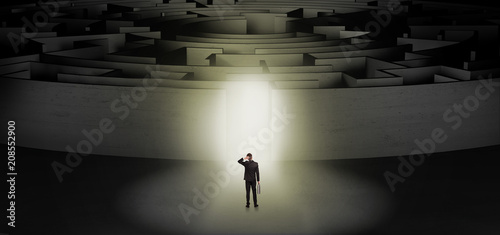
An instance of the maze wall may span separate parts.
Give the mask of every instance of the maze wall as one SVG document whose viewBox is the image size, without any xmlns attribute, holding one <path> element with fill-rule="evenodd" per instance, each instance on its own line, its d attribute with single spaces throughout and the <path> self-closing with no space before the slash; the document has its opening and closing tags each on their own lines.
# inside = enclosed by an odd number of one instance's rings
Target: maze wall
<svg viewBox="0 0 500 235">
<path fill-rule="evenodd" d="M 34 4 L 14 5 L 0 8 L 1 15 L 0 104 L 2 122 L 13 119 L 17 124 L 18 145 L 33 148 L 122 156 L 179 159 L 197 159 L 233 157 L 248 150 L 270 159 L 335 159 L 409 155 L 414 150 L 449 151 L 500 144 L 499 76 L 500 72 L 500 9 L 420 1 L 373 1 L 363 0 L 273 1 L 223 0 L 191 1 L 62 1 L 51 0 Z M 251 94 L 260 102 L 255 109 L 238 107 L 237 100 L 245 96 L 239 92 L 257 84 L 267 90 Z M 272 129 L 272 121 L 285 113 L 290 116 L 278 131 Z M 240 116 L 250 116 L 259 122 L 250 129 Z M 257 138 L 257 143 L 251 144 L 249 138 Z"/>
</svg>

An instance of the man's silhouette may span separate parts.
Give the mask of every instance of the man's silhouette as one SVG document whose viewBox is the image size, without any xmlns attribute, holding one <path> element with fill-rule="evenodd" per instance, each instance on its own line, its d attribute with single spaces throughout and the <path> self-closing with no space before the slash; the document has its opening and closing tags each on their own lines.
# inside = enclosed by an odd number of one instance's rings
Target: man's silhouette
<svg viewBox="0 0 500 235">
<path fill-rule="evenodd" d="M 259 168 L 258 163 L 253 161 L 252 158 L 252 154 L 248 153 L 245 158 L 242 158 L 237 162 L 241 164 L 245 167 L 244 177 L 246 188 L 246 207 L 249 207 L 250 203 L 250 189 L 251 187 L 253 193 L 254 207 L 258 207 L 257 201 L 256 184 L 259 183 L 260 185 L 260 179 Z M 244 161 L 244 160 L 248 160 L 249 161 Z"/>
</svg>

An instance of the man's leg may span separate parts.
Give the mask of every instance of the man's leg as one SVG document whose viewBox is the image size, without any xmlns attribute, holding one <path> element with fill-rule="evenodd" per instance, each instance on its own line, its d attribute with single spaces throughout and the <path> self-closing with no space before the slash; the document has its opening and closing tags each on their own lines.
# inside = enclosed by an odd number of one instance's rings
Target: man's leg
<svg viewBox="0 0 500 235">
<path fill-rule="evenodd" d="M 250 204 L 250 191 L 251 181 L 245 181 L 246 187 L 246 206 L 248 207 Z"/>
<path fill-rule="evenodd" d="M 252 190 L 253 196 L 254 206 L 255 206 L 259 205 L 257 203 L 257 197 L 256 188 L 256 184 L 257 182 L 256 181 L 252 181 Z"/>
</svg>

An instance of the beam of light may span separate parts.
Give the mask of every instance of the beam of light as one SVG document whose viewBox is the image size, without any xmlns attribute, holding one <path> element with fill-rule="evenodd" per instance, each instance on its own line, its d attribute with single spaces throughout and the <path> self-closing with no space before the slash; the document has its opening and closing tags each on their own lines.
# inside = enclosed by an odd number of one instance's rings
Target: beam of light
<svg viewBox="0 0 500 235">
<path fill-rule="evenodd" d="M 165 161 L 165 171 L 153 172 L 148 176 L 132 182 L 120 192 L 115 205 L 124 220 L 129 221 L 138 229 L 159 233 L 241 233 L 241 228 L 249 224 L 259 224 L 245 231 L 252 233 L 330 233 L 362 232 L 369 231 L 388 219 L 392 211 L 387 192 L 370 180 L 336 167 L 334 161 L 283 161 L 288 156 L 280 156 L 285 145 L 273 145 L 273 137 L 280 137 L 283 133 L 271 133 L 277 136 L 267 136 L 274 113 L 273 109 L 281 110 L 282 107 L 273 107 L 271 88 L 269 82 L 260 80 L 257 76 L 255 80 L 231 81 L 226 89 L 225 110 L 219 110 L 219 120 L 226 120 L 225 130 L 226 142 L 221 144 L 227 149 L 227 157 L 207 156 L 206 161 Z M 263 193 L 258 195 L 260 208 L 245 208 L 245 192 L 242 167 L 236 164 L 242 171 L 231 175 L 225 166 L 230 162 L 234 163 L 249 151 L 259 163 Z M 189 224 L 185 224 L 185 219 L 179 208 L 182 203 L 197 212 L 189 215 Z M 226 183 L 220 183 L 221 179 L 212 176 L 227 174 Z M 201 193 L 206 200 L 201 207 L 196 205 L 195 201 L 199 203 Z"/>
<path fill-rule="evenodd" d="M 261 138 L 273 117 L 273 104 L 271 100 L 271 90 L 268 82 L 256 81 L 234 81 L 226 88 L 226 112 L 220 112 L 220 119 L 226 120 L 226 138 L 227 157 L 206 158 L 213 161 L 166 161 L 165 171 L 152 173 L 147 177 L 137 180 L 121 191 L 115 207 L 123 217 L 139 229 L 145 229 L 158 233 L 172 232 L 177 233 L 237 233 L 248 224 L 259 224 L 245 231 L 253 233 L 329 233 L 364 232 L 374 228 L 385 221 L 390 215 L 392 210 L 386 190 L 382 190 L 377 183 L 336 167 L 333 161 L 320 162 L 316 161 L 283 161 L 287 156 L 281 156 L 271 159 L 272 154 L 282 153 L 277 149 L 273 149 L 272 139 Z M 243 177 L 243 168 L 236 174 L 230 174 L 225 166 L 229 161 L 234 163 L 250 151 L 259 163 L 263 193 L 258 195 L 260 208 L 245 208 L 245 193 Z M 181 203 L 196 210 L 197 214 L 189 214 L 189 224 L 185 224 L 185 219 L 178 208 Z M 195 191 L 201 193 L 206 200 L 203 207 L 196 207 L 195 202 L 201 203 Z M 213 175 L 228 175 L 228 178 L 218 178 Z"/>
<path fill-rule="evenodd" d="M 271 154 L 272 138 L 268 133 L 263 133 L 262 130 L 267 127 L 271 116 L 271 97 L 269 83 L 266 81 L 234 81 L 229 84 L 227 88 L 227 94 L 226 98 L 227 106 L 227 138 L 228 158 L 232 159 L 239 156 L 243 156 L 250 152 L 260 159 L 269 159 Z"/>
<path fill-rule="evenodd" d="M 280 173 L 270 179 L 268 169 L 263 172 L 263 192 L 258 196 L 260 208 L 245 208 L 245 192 L 242 173 L 234 176 L 226 186 L 221 186 L 212 197 L 207 194 L 206 187 L 218 181 L 207 175 L 209 171 L 219 172 L 221 170 L 217 162 L 205 161 L 179 161 L 165 160 L 165 171 L 153 172 L 148 176 L 131 182 L 118 193 L 115 208 L 123 220 L 127 221 L 139 230 L 154 233 L 193 233 L 198 234 L 241 233 L 242 229 L 249 233 L 307 233 L 364 234 L 389 220 L 394 208 L 390 201 L 390 192 L 373 180 L 360 176 L 353 167 L 338 168 L 336 161 L 290 161 L 277 164 L 274 170 Z M 199 213 L 190 216 L 190 223 L 186 224 L 178 209 L 179 202 L 197 209 Z M 194 197 L 193 188 L 197 189 L 208 199 L 204 208 L 196 208 L 193 204 Z"/>
</svg>

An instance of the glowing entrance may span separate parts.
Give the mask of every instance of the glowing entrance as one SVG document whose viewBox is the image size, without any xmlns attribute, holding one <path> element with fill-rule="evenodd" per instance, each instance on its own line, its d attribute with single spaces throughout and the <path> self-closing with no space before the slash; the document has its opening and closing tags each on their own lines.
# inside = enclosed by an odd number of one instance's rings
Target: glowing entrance
<svg viewBox="0 0 500 235">
<path fill-rule="evenodd" d="M 234 81 L 227 87 L 227 141 L 228 157 L 232 159 L 239 157 L 243 157 L 246 153 L 250 152 L 254 155 L 256 159 L 263 160 L 268 160 L 271 156 L 273 132 L 267 131 L 271 115 L 271 92 L 269 82 L 265 81 Z"/>
</svg>

